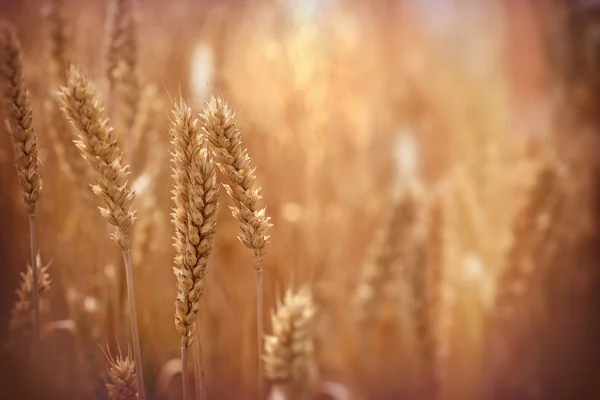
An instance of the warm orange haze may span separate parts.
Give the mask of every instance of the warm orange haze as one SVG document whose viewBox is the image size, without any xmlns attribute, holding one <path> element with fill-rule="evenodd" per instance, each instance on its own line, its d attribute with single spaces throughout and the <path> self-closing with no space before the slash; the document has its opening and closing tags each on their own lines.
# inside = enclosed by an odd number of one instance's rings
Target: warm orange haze
<svg viewBox="0 0 600 400">
<path fill-rule="evenodd" d="M 600 398 L 600 240 L 597 224 L 600 140 L 600 4 L 594 1 L 308 0 L 103 0 L 0 1 L 0 223 L 0 353 L 0 390 L 7 399 L 145 399 L 168 400 L 249 399 L 552 400 Z"/>
</svg>

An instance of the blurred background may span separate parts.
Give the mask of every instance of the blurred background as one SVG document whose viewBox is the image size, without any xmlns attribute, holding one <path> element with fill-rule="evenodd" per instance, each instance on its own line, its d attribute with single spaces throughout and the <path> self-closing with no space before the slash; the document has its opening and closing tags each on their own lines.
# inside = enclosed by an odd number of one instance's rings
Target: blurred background
<svg viewBox="0 0 600 400">
<path fill-rule="evenodd" d="M 368 282 L 365 270 L 376 239 L 407 182 L 419 182 L 424 200 L 416 208 L 426 210 L 429 198 L 444 198 L 444 273 L 441 315 L 435 323 L 441 338 L 437 346 L 435 399 L 599 399 L 600 395 L 600 245 L 597 229 L 600 135 L 600 2 L 589 0 L 139 0 L 135 2 L 136 42 L 133 48 L 141 90 L 139 108 L 145 110 L 135 141 L 127 144 L 138 217 L 132 251 L 146 385 L 150 398 L 181 398 L 170 360 L 179 357 L 179 340 L 173 324 L 176 289 L 173 271 L 169 120 L 172 101 L 181 95 L 199 113 L 212 93 L 221 94 L 235 111 L 273 224 L 270 248 L 264 259 L 265 330 L 270 331 L 270 311 L 287 288 L 310 285 L 318 310 L 313 335 L 320 380 L 341 383 L 358 399 L 434 399 L 421 374 L 419 295 L 410 278 L 418 262 L 409 262 L 385 284 L 394 284 L 392 316 L 369 309 L 362 311 L 375 316 L 365 329 L 357 319 L 356 293 Z M 81 67 L 107 99 L 106 61 L 108 1 L 48 0 L 0 1 L 1 18 L 15 25 L 22 45 L 24 69 L 31 94 L 44 187 L 38 205 L 38 238 L 42 260 L 51 264 L 52 288 L 43 296 L 44 364 L 33 376 L 17 354 L 2 357 L 1 384 L 12 398 L 108 398 L 103 384 L 106 362 L 101 347 L 127 347 L 122 268 L 119 251 L 110 240 L 80 158 L 71 148 L 72 133 L 54 98 L 69 62 Z M 222 192 L 216 238 L 199 318 L 209 398 L 256 398 L 255 280 L 251 254 L 236 239 L 240 227 L 226 206 L 232 203 Z M 0 285 L 0 338 L 8 338 L 12 308 L 29 253 L 27 217 L 19 190 L 10 138 L 3 123 L 0 136 Z M 114 123 L 118 136 L 123 134 L 117 113 Z"/>
</svg>

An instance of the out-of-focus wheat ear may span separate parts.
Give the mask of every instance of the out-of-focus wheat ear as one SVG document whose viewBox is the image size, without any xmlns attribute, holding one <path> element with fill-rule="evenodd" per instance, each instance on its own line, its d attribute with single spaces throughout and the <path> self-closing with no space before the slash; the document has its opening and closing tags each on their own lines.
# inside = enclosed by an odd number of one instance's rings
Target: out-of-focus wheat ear
<svg viewBox="0 0 600 400">
<path fill-rule="evenodd" d="M 107 78 L 114 83 L 115 75 L 120 63 L 124 62 L 126 68 L 131 71 L 135 70 L 137 63 L 138 46 L 137 39 L 137 21 L 135 13 L 135 0 L 111 0 L 109 8 L 106 28 L 108 37 L 107 40 L 107 52 L 106 56 L 107 68 Z"/>
<path fill-rule="evenodd" d="M 44 18 L 48 35 L 48 50 L 53 79 L 56 84 L 62 85 L 66 82 L 66 78 L 68 62 L 68 56 L 69 34 L 67 21 L 65 15 L 65 0 L 48 0 L 45 7 Z"/>
<path fill-rule="evenodd" d="M 32 301 L 33 283 L 33 268 L 28 263 L 26 272 L 21 274 L 21 282 L 19 287 L 16 291 L 17 299 L 13 305 L 11 312 L 11 317 L 9 325 L 9 346 L 12 348 L 17 347 L 18 343 L 23 343 L 23 337 L 29 338 L 35 333 L 30 330 L 33 319 L 33 305 Z M 38 284 L 37 285 L 38 294 L 41 295 L 49 289 L 51 284 L 51 279 L 48 271 L 52 261 L 43 266 L 41 258 L 38 253 L 36 259 Z"/>
<path fill-rule="evenodd" d="M 311 333 L 311 327 L 316 311 L 310 290 L 306 286 L 296 293 L 287 290 L 282 303 L 278 303 L 276 311 L 272 315 L 272 334 L 265 337 L 264 355 L 265 369 L 265 376 L 273 385 L 277 385 L 286 394 L 287 398 L 299 398 L 313 392 L 318 380 L 317 366 L 314 357 L 314 346 Z"/>
<path fill-rule="evenodd" d="M 175 228 L 175 242 L 176 256 L 174 261 L 178 292 L 175 313 L 175 325 L 181 336 L 181 343 L 184 398 L 190 395 L 187 370 L 188 350 L 194 336 L 194 327 L 198 317 L 198 312 L 205 285 L 208 259 L 212 249 L 216 227 L 216 215 L 219 191 L 216 180 L 216 172 L 209 154 L 205 138 L 199 135 L 199 121 L 192 117 L 192 110 L 181 100 L 173 107 L 170 131 L 172 139 L 172 156 L 171 163 L 173 175 L 173 199 L 175 204 L 172 215 Z"/>
<path fill-rule="evenodd" d="M 260 209 L 261 195 L 261 188 L 256 185 L 255 169 L 250 166 L 251 160 L 242 142 L 241 132 L 237 127 L 236 117 L 223 98 L 212 96 L 200 117 L 203 124 L 202 129 L 206 134 L 216 157 L 216 162 L 228 183 L 224 187 L 233 201 L 232 214 L 240 223 L 241 233 L 238 237 L 244 245 L 254 251 L 257 282 L 257 341 L 259 392 L 263 397 L 263 370 L 261 354 L 263 333 L 263 294 L 262 285 L 263 257 L 267 250 L 270 237 L 268 232 L 272 225 L 266 214 L 266 207 Z"/>
<path fill-rule="evenodd" d="M 133 152 L 134 140 L 132 134 L 132 130 L 139 104 L 140 94 L 140 87 L 138 67 L 138 53 L 136 0 L 111 0 L 107 23 L 108 44 L 107 53 L 107 75 L 109 82 L 109 116 L 126 135 L 126 144 L 125 149 L 128 162 L 132 164 L 134 154 Z"/>
<path fill-rule="evenodd" d="M 148 84 L 142 89 L 139 101 L 138 111 L 135 115 L 135 119 L 132 128 L 132 155 L 136 170 L 133 172 L 138 176 L 148 162 L 152 162 L 151 166 L 158 164 L 154 159 L 149 160 L 149 153 L 155 154 L 151 151 L 157 143 L 158 138 L 155 134 L 156 119 L 162 109 L 162 105 L 157 93 L 156 85 Z"/>
<path fill-rule="evenodd" d="M 388 214 L 385 218 L 383 225 L 376 234 L 368 254 L 367 259 L 362 268 L 361 276 L 355 294 L 354 301 L 358 309 L 358 319 L 361 324 L 365 324 L 397 317 L 396 302 L 399 292 L 398 283 L 401 271 L 397 268 L 407 268 L 410 261 L 411 254 L 416 244 L 416 232 L 423 195 L 420 185 L 417 181 L 412 181 L 401 187 L 392 202 Z M 388 306 L 393 303 L 393 308 Z"/>
<path fill-rule="evenodd" d="M 428 204 L 427 228 L 422 245 L 424 253 L 415 268 L 413 276 L 414 306 L 414 318 L 417 338 L 419 343 L 424 382 L 431 391 L 433 398 L 437 397 L 440 382 L 439 378 L 440 352 L 440 325 L 443 296 L 444 275 L 447 266 L 448 248 L 446 233 L 446 216 L 442 197 L 440 193 L 434 192 Z"/>
<path fill-rule="evenodd" d="M 72 66 L 69 70 L 66 86 L 61 88 L 59 92 L 59 98 L 63 106 L 63 110 L 75 128 L 79 136 L 78 146 L 90 166 L 96 172 L 96 184 L 92 187 L 95 194 L 103 198 L 106 208 L 100 208 L 101 213 L 117 231 L 111 236 L 122 250 L 125 267 L 131 329 L 131 335 L 133 343 L 133 351 L 138 377 L 138 393 L 141 400 L 145 399 L 142 363 L 138 329 L 132 264 L 131 259 L 131 235 L 136 218 L 132 205 L 135 194 L 130 188 L 127 179 L 129 169 L 121 164 L 122 153 L 118 146 L 115 134 L 104 114 L 103 106 L 96 93 L 87 79 L 77 68 Z"/>
<path fill-rule="evenodd" d="M 65 0 L 47 0 L 45 4 L 44 17 L 45 30 L 47 34 L 47 54 L 51 76 L 50 86 L 52 91 L 46 104 L 46 119 L 47 133 L 50 138 L 62 172 L 71 180 L 80 185 L 87 181 L 87 172 L 85 161 L 81 157 L 77 148 L 73 141 L 74 137 L 70 129 L 69 124 L 56 101 L 56 87 L 65 84 L 68 64 L 68 56 L 70 41 L 70 33 L 66 15 Z"/>
<path fill-rule="evenodd" d="M 559 226 L 558 222 L 564 209 L 566 195 L 562 179 L 563 169 L 558 161 L 548 160 L 540 167 L 535 181 L 522 207 L 515 216 L 512 231 L 512 242 L 506 255 L 506 264 L 496 283 L 495 300 L 496 313 L 501 317 L 506 317 L 510 316 L 519 299 L 530 289 L 536 275 L 546 267 L 552 259 L 555 248 L 555 240 Z"/>
<path fill-rule="evenodd" d="M 108 362 L 107 370 L 108 375 L 105 379 L 105 383 L 110 400 L 133 400 L 138 398 L 138 386 L 135 368 L 135 364 L 129 355 L 130 351 L 123 357 L 120 350 L 116 357 L 111 354 L 110 349 L 104 350 L 103 351 Z"/>
<path fill-rule="evenodd" d="M 2 98 L 8 129 L 11 135 L 15 156 L 15 163 L 23 197 L 29 216 L 30 246 L 30 261 L 32 266 L 36 264 L 37 244 L 35 214 L 35 209 L 42 187 L 42 181 L 38 172 L 37 137 L 33 125 L 33 113 L 30 101 L 30 95 L 25 83 L 20 45 L 14 29 L 3 23 L 0 27 L 0 84 L 2 88 Z M 33 339 L 35 344 L 39 334 L 39 318 L 38 283 L 37 268 L 34 268 L 32 297 L 33 311 Z"/>
</svg>

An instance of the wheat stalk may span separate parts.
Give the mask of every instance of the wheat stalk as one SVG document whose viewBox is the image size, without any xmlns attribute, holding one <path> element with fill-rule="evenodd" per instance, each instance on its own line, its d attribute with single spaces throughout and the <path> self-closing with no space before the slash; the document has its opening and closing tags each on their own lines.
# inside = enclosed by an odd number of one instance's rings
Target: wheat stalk
<svg viewBox="0 0 600 400">
<path fill-rule="evenodd" d="M 201 116 L 203 124 L 203 130 L 207 135 L 217 159 L 217 164 L 229 183 L 223 186 L 233 201 L 232 214 L 240 222 L 241 233 L 238 237 L 243 244 L 254 252 L 257 277 L 257 354 L 261 354 L 263 331 L 262 302 L 262 269 L 263 257 L 267 250 L 269 239 L 268 231 L 271 227 L 270 218 L 266 216 L 266 208 L 260 208 L 259 204 L 262 198 L 260 194 L 261 188 L 256 185 L 255 169 L 250 166 L 250 158 L 247 151 L 243 146 L 240 130 L 237 127 L 236 117 L 223 98 L 212 96 Z M 262 359 L 259 355 L 259 392 L 262 396 L 262 378 L 263 374 Z"/>
<path fill-rule="evenodd" d="M 311 325 L 316 312 L 311 293 L 309 289 L 305 287 L 295 294 L 291 290 L 287 290 L 282 303 L 278 303 L 276 312 L 272 314 L 272 335 L 265 337 L 264 358 L 266 376 L 272 384 L 279 386 L 291 398 L 303 398 L 311 392 L 317 380 L 317 371 L 314 356 L 314 346 L 311 337 Z"/>
<path fill-rule="evenodd" d="M 29 215 L 30 245 L 30 257 L 31 265 L 35 265 L 36 261 L 37 248 L 35 214 L 35 207 L 39 197 L 42 186 L 42 181 L 38 172 L 37 137 L 33 125 L 33 113 L 30 103 L 30 95 L 24 80 L 21 51 L 19 42 L 13 29 L 8 26 L 0 26 L 0 33 L 0 78 L 3 90 L 2 97 L 8 127 L 11 134 L 15 157 L 15 163 L 24 201 Z M 32 303 L 33 309 L 33 338 L 34 344 L 39 335 L 39 318 L 38 283 L 37 268 L 33 268 L 33 277 Z"/>
<path fill-rule="evenodd" d="M 109 363 L 107 367 L 108 376 L 105 383 L 110 400 L 134 400 L 138 398 L 136 373 L 135 368 L 135 364 L 129 355 L 123 356 L 121 353 L 115 357 L 110 353 L 110 350 L 103 351 Z"/>
<path fill-rule="evenodd" d="M 132 205 L 135 193 L 129 189 L 127 179 L 128 174 L 127 168 L 121 165 L 122 154 L 117 144 L 116 137 L 108 119 L 104 118 L 104 109 L 94 90 L 88 81 L 77 68 L 72 66 L 69 70 L 67 82 L 67 86 L 60 89 L 59 95 L 64 111 L 76 130 L 80 139 L 77 144 L 83 156 L 97 175 L 96 184 L 92 187 L 95 194 L 103 198 L 106 207 L 100 207 L 100 212 L 117 230 L 110 236 L 122 250 L 125 266 L 130 314 L 131 334 L 134 347 L 134 356 L 138 378 L 139 391 L 140 399 L 145 399 L 142 367 L 134 289 L 133 274 L 131 263 L 130 238 L 136 218 Z"/>
<path fill-rule="evenodd" d="M 199 304 L 204 292 L 207 263 L 212 248 L 216 226 L 216 215 L 219 191 L 216 181 L 216 173 L 205 141 L 199 134 L 199 125 L 197 119 L 192 118 L 192 111 L 181 99 L 179 104 L 174 105 L 170 131 L 172 138 L 173 149 L 171 162 L 173 174 L 173 198 L 175 205 L 172 215 L 175 228 L 175 242 L 176 256 L 174 269 L 177 280 L 178 294 L 176 302 L 175 325 L 181 336 L 182 367 L 184 398 L 189 395 L 189 384 L 187 380 L 187 359 L 188 351 L 193 339 L 193 328 L 198 316 Z"/>
</svg>

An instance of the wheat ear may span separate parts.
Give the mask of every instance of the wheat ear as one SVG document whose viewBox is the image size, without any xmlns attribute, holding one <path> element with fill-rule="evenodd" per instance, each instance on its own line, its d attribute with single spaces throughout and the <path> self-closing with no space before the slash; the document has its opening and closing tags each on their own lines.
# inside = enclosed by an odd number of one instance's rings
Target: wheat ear
<svg viewBox="0 0 600 400">
<path fill-rule="evenodd" d="M 29 216 L 30 244 L 30 259 L 31 265 L 35 265 L 36 261 L 37 248 L 35 214 L 36 203 L 39 197 L 42 186 L 42 181 L 38 172 L 37 137 L 33 125 L 32 109 L 30 103 L 30 96 L 24 80 L 21 51 L 16 34 L 10 26 L 0 26 L 0 33 L 0 78 L 3 90 L 3 102 L 8 127 L 11 134 L 15 155 L 15 162 L 18 176 L 24 200 Z M 33 338 L 34 344 L 39 335 L 39 318 L 38 283 L 37 268 L 33 268 L 33 278 L 32 302 L 33 308 Z"/>
<path fill-rule="evenodd" d="M 109 117 L 114 120 L 122 121 L 126 136 L 126 151 L 128 163 L 133 166 L 134 146 L 134 141 L 132 130 L 138 109 L 138 105 L 140 97 L 140 85 L 138 73 L 138 54 L 137 31 L 136 0 L 112 0 L 109 11 L 107 24 L 108 38 L 107 61 L 107 76 L 109 81 L 110 101 Z M 117 95 L 120 101 L 118 108 L 116 100 Z"/>
<path fill-rule="evenodd" d="M 19 287 L 16 291 L 18 299 L 13 305 L 11 312 L 11 317 L 9 327 L 10 344 L 13 345 L 18 341 L 20 336 L 27 333 L 26 328 L 32 322 L 33 316 L 32 292 L 34 287 L 33 282 L 34 271 L 32 267 L 28 263 L 26 272 L 21 274 L 21 282 Z M 43 266 L 41 258 L 38 253 L 36 259 L 38 284 L 37 285 L 38 294 L 41 295 L 49 289 L 51 284 L 50 276 L 48 272 L 51 262 Z"/>
<path fill-rule="evenodd" d="M 50 83 L 52 90 L 48 104 L 49 120 L 48 135 L 51 139 L 61 169 L 70 179 L 77 183 L 82 183 L 87 180 L 85 160 L 82 159 L 77 148 L 74 144 L 69 124 L 66 120 L 55 100 L 55 86 L 65 85 L 68 62 L 68 53 L 70 37 L 69 29 L 65 15 L 65 0 L 48 0 L 44 16 L 47 38 L 47 50 L 52 79 Z"/>
<path fill-rule="evenodd" d="M 563 209 L 565 194 L 562 182 L 560 166 L 555 162 L 547 161 L 538 171 L 536 180 L 527 197 L 524 204 L 515 217 L 512 229 L 513 240 L 506 256 L 506 265 L 498 279 L 495 297 L 495 306 L 501 316 L 508 316 L 518 300 L 527 290 L 533 282 L 534 275 L 548 263 L 550 257 L 546 254 L 548 249 L 552 248 L 552 243 L 558 226 L 557 222 Z"/>
<path fill-rule="evenodd" d="M 47 26 L 49 50 L 51 66 L 54 81 L 58 82 L 62 84 L 65 80 L 68 66 L 67 53 L 69 38 L 66 19 L 64 14 L 65 10 L 64 0 L 48 0 L 45 16 L 45 21 Z"/>
<path fill-rule="evenodd" d="M 367 259 L 363 266 L 359 283 L 356 290 L 354 301 L 358 308 L 358 316 L 361 324 L 396 317 L 395 305 L 392 311 L 393 315 L 389 315 L 387 305 L 391 299 L 394 304 L 398 294 L 399 267 L 406 267 L 409 262 L 410 253 L 415 243 L 415 231 L 419 216 L 419 207 L 422 200 L 421 189 L 415 181 L 400 188 L 392 203 L 383 225 L 377 233 L 371 245 Z"/>
<path fill-rule="evenodd" d="M 127 180 L 128 173 L 127 168 L 121 165 L 122 152 L 118 147 L 116 137 L 108 119 L 105 119 L 103 106 L 91 85 L 78 69 L 72 66 L 69 70 L 67 82 L 67 86 L 60 89 L 59 95 L 64 111 L 76 130 L 80 139 L 77 144 L 83 156 L 97 175 L 96 184 L 92 187 L 95 194 L 103 198 L 106 208 L 100 208 L 101 213 L 116 230 L 111 236 L 122 250 L 125 265 L 130 316 L 131 330 L 139 389 L 139 396 L 141 400 L 145 400 L 142 368 L 134 290 L 133 273 L 131 265 L 130 238 L 136 218 L 132 205 L 135 194 L 129 188 Z"/>
<path fill-rule="evenodd" d="M 250 166 L 250 158 L 247 151 L 243 146 L 240 129 L 238 129 L 235 115 L 224 100 L 219 97 L 212 96 L 201 116 L 203 124 L 203 130 L 207 135 L 217 159 L 217 164 L 228 182 L 225 189 L 233 201 L 232 214 L 241 224 L 241 233 L 238 237 L 245 246 L 254 251 L 257 280 L 257 344 L 259 359 L 259 391 L 262 396 L 262 381 L 263 371 L 261 354 L 263 333 L 262 268 L 263 256 L 267 250 L 269 239 L 268 231 L 271 227 L 270 218 L 266 216 L 266 208 L 260 208 L 259 204 L 262 198 L 260 194 L 261 188 L 256 185 L 255 169 Z"/>
<path fill-rule="evenodd" d="M 109 363 L 107 367 L 108 376 L 105 383 L 110 400 L 134 400 L 138 398 L 138 392 L 137 390 L 135 365 L 128 353 L 124 357 L 120 352 L 116 357 L 111 354 L 109 349 L 103 352 Z"/>
<path fill-rule="evenodd" d="M 211 252 L 215 234 L 219 192 L 216 180 L 216 173 L 208 151 L 205 139 L 199 135 L 199 127 L 198 120 L 193 118 L 191 110 L 181 99 L 179 103 L 174 105 L 170 130 L 172 141 L 173 200 L 175 204 L 172 215 L 175 228 L 174 246 L 176 250 L 175 266 L 174 270 L 177 280 L 178 295 L 176 300 L 175 325 L 181 336 L 182 370 L 184 398 L 190 395 L 187 369 L 188 349 L 192 343 L 195 323 L 197 319 L 200 302 L 204 292 L 208 259 Z"/>
<path fill-rule="evenodd" d="M 414 308 L 414 315 L 417 337 L 419 341 L 422 364 L 425 381 L 431 389 L 434 398 L 438 395 L 439 377 L 438 373 L 440 350 L 440 332 L 439 328 L 440 314 L 442 304 L 444 271 L 447 264 L 446 217 L 444 213 L 444 205 L 440 194 L 436 192 L 430 200 L 428 214 L 428 225 L 425 240 L 423 244 L 425 253 L 422 262 L 416 265 L 413 277 L 413 287 L 415 299 Z"/>
<path fill-rule="evenodd" d="M 317 310 L 313 303 L 310 290 L 306 287 L 294 294 L 291 290 L 286 291 L 283 302 L 278 304 L 276 312 L 272 314 L 272 335 L 265 337 L 264 358 L 266 376 L 272 384 L 277 385 L 291 398 L 302 398 L 312 391 L 317 380 L 317 370 L 314 358 L 314 347 L 311 335 L 311 325 Z"/>
</svg>

